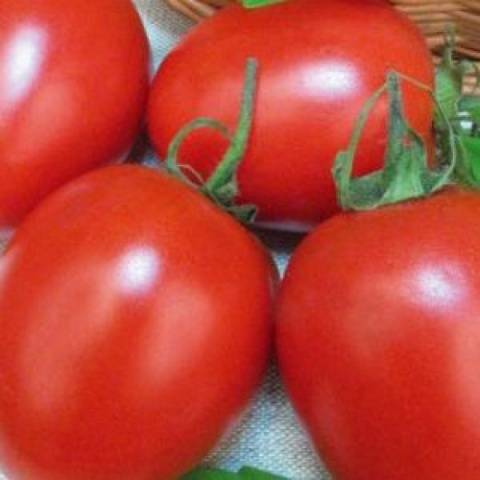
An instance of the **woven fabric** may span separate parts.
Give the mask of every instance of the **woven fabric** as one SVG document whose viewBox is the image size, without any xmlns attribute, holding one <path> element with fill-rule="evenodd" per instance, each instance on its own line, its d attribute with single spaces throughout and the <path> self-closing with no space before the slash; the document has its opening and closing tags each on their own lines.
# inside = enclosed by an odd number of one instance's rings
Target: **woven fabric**
<svg viewBox="0 0 480 480">
<path fill-rule="evenodd" d="M 229 469 L 237 469 L 244 465 L 249 465 L 268 470 L 295 480 L 326 480 L 330 478 L 314 453 L 283 391 L 276 367 L 271 365 L 263 386 L 237 426 L 227 435 L 217 448 L 205 461 L 206 465 L 223 467 Z M 165 4 L 163 0 L 134 0 L 145 24 L 152 48 L 152 74 L 167 53 L 193 24 Z M 271 250 L 281 273 L 285 268 L 291 251 L 298 242 L 298 238 L 292 235 L 270 234 L 261 234 L 262 239 Z M 7 480 L 1 473 L 0 480 Z M 0 239 L 0 254 L 2 249 L 2 243 Z"/>
</svg>

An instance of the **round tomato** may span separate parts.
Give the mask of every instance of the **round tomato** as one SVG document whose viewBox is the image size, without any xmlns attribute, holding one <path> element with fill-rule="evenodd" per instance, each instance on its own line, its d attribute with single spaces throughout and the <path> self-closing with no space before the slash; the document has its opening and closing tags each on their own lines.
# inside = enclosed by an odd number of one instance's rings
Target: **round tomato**
<svg viewBox="0 0 480 480">
<path fill-rule="evenodd" d="M 173 479 L 193 467 L 212 447 L 243 408 L 259 382 L 266 364 L 271 336 L 272 263 L 258 241 L 231 218 L 178 181 L 143 167 L 115 166 L 96 171 L 67 184 L 42 203 L 23 221 L 0 263 L 0 456 L 14 480 L 132 480 Z"/>
<path fill-rule="evenodd" d="M 318 449 L 338 480 L 439 480 L 477 480 L 480 470 L 480 378 L 478 374 L 480 355 L 480 198 L 478 194 L 451 191 L 428 199 L 366 213 L 341 215 L 320 226 L 303 244 L 295 254 L 281 289 L 278 310 L 277 343 L 281 368 L 288 390 Z"/>
<path fill-rule="evenodd" d="M 255 57 L 260 64 L 258 93 L 252 134 L 249 148 L 239 171 L 240 203 L 254 203 L 259 209 L 258 221 L 278 228 L 307 229 L 337 210 L 331 170 L 337 152 L 347 147 L 355 121 L 364 102 L 384 83 L 387 72 L 393 68 L 431 86 L 433 82 L 432 60 L 421 34 L 413 24 L 384 0 L 291 0 L 272 6 L 250 10 L 232 5 L 194 29 L 166 59 L 155 78 L 149 103 L 148 120 L 151 137 L 160 156 L 165 157 L 168 144 L 181 126 L 194 118 L 207 116 L 220 120 L 233 129 L 238 118 L 245 62 L 248 57 Z M 191 135 L 182 148 L 179 163 L 192 165 L 204 178 L 208 176 L 226 146 L 226 140 L 216 132 L 203 130 Z M 371 117 L 356 162 L 358 175 L 381 167 L 386 141 L 386 116 L 387 100 L 378 105 Z M 431 141 L 432 103 L 429 95 L 415 87 L 404 87 L 407 114 L 413 126 L 427 141 Z"/>
<path fill-rule="evenodd" d="M 121 159 L 131 146 L 139 129 L 148 93 L 148 45 L 141 21 L 130 0 L 40 0 L 16 0 L 0 4 L 0 230 L 14 226 L 45 195 L 66 181 L 96 166 Z"/>
</svg>

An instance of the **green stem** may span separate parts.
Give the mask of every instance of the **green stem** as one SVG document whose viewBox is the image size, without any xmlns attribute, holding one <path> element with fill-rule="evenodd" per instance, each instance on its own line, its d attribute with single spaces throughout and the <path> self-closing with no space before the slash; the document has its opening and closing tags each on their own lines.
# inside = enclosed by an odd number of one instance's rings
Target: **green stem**
<svg viewBox="0 0 480 480">
<path fill-rule="evenodd" d="M 192 168 L 178 164 L 178 157 L 179 151 L 183 143 L 192 132 L 199 129 L 208 128 L 216 130 L 229 140 L 231 140 L 231 137 L 227 127 L 219 121 L 205 117 L 200 117 L 186 124 L 175 136 L 168 148 L 165 164 L 167 171 L 174 176 L 193 187 L 197 187 L 197 185 L 190 180 L 183 172 L 184 167 L 190 170 Z M 195 177 L 199 178 L 200 176 L 195 171 Z"/>
<path fill-rule="evenodd" d="M 372 111 L 388 88 L 386 83 L 371 96 L 363 106 L 361 110 L 353 133 L 346 151 L 340 152 L 337 158 L 333 169 L 333 173 L 337 188 L 338 202 L 343 209 L 350 209 L 351 199 L 351 191 L 350 187 L 353 170 L 353 165 L 356 153 L 364 132 L 368 120 Z"/>
<path fill-rule="evenodd" d="M 244 8 L 251 9 L 266 7 L 267 6 L 278 3 L 281 3 L 286 0 L 242 0 L 242 4 Z"/>
<path fill-rule="evenodd" d="M 387 81 L 366 103 L 362 109 L 347 150 L 339 153 L 336 159 L 333 172 L 337 188 L 339 203 L 344 210 L 369 210 L 391 204 L 422 197 L 427 197 L 450 183 L 457 160 L 454 131 L 443 109 L 439 107 L 440 114 L 447 126 L 448 135 L 445 140 L 446 145 L 444 150 L 447 154 L 442 165 L 434 169 L 430 168 L 427 161 L 427 152 L 422 138 L 410 126 L 405 117 L 400 81 L 400 76 L 392 71 L 387 77 Z M 352 178 L 353 164 L 359 143 L 371 111 L 387 89 L 389 96 L 389 117 L 388 142 L 383 169 L 357 178 Z M 433 96 L 433 92 L 427 87 L 421 86 L 426 90 Z M 413 81 L 418 86 L 422 85 Z"/>
<path fill-rule="evenodd" d="M 255 59 L 250 58 L 247 62 L 245 83 L 241 106 L 240 114 L 236 130 L 232 138 L 228 149 L 219 165 L 201 189 L 205 192 L 214 192 L 223 187 L 235 175 L 244 156 L 247 148 L 252 126 L 256 88 L 258 63 Z"/>
<path fill-rule="evenodd" d="M 435 104 L 437 110 L 441 117 L 444 121 L 450 134 L 454 135 L 453 134 L 453 130 L 451 128 L 451 120 L 448 116 L 443 106 L 439 101 L 431 87 L 423 83 L 408 75 L 402 73 L 396 72 L 399 78 L 409 83 L 419 89 L 424 91 L 429 94 Z"/>
<path fill-rule="evenodd" d="M 237 178 L 237 172 L 244 158 L 250 139 L 254 113 L 257 84 L 257 75 L 258 65 L 255 59 L 249 58 L 246 64 L 245 79 L 238 122 L 233 136 L 226 125 L 219 121 L 211 118 L 203 117 L 191 121 L 180 130 L 169 145 L 165 164 L 168 172 L 202 193 L 220 207 L 234 216 L 241 221 L 247 223 L 252 222 L 256 216 L 257 210 L 254 205 L 237 205 L 235 201 L 239 193 Z M 229 141 L 229 145 L 221 160 L 205 183 L 201 177 L 191 166 L 178 164 L 178 154 L 183 143 L 192 132 L 204 128 L 209 128 L 218 132 Z M 188 170 L 190 175 L 185 175 L 184 170 Z M 197 182 L 192 181 L 192 176 Z"/>
</svg>

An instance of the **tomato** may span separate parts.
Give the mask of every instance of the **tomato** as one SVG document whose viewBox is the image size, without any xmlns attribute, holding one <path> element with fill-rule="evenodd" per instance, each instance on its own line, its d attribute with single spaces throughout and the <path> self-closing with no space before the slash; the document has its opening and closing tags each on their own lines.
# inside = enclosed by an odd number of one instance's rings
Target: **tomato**
<svg viewBox="0 0 480 480">
<path fill-rule="evenodd" d="M 254 203 L 259 209 L 258 221 L 278 228 L 307 229 L 337 211 L 331 168 L 337 152 L 347 147 L 359 109 L 370 95 L 383 84 L 388 70 L 395 69 L 428 85 L 433 83 L 432 61 L 424 40 L 414 25 L 384 0 L 329 0 L 292 0 L 272 6 L 251 10 L 232 5 L 194 29 L 166 59 L 155 78 L 148 107 L 149 133 L 160 157 L 164 158 L 169 142 L 182 125 L 196 117 L 205 116 L 219 119 L 233 129 L 237 120 L 246 58 L 252 56 L 258 59 L 260 66 L 257 105 L 250 145 L 239 173 L 240 194 L 238 203 Z M 206 178 L 226 147 L 224 138 L 216 132 L 203 130 L 192 135 L 182 147 L 180 163 L 191 165 Z M 382 101 L 373 113 L 358 155 L 358 175 L 381 167 L 386 141 L 386 121 L 387 101 Z M 415 87 L 405 85 L 406 109 L 412 125 L 427 141 L 431 142 L 432 102 L 428 95 Z"/>
<path fill-rule="evenodd" d="M 208 452 L 246 404 L 260 380 L 266 363 L 271 336 L 272 262 L 257 240 L 226 214 L 183 184 L 155 171 L 133 166 L 111 166 L 78 178 L 53 194 L 26 218 L 0 262 L 0 454 L 13 480 L 132 480 L 173 479 L 191 468 Z"/>
<path fill-rule="evenodd" d="M 328 221 L 307 238 L 295 254 L 281 289 L 278 308 L 277 341 L 281 371 L 289 392 L 318 449 L 338 480 L 439 480 L 477 480 L 480 469 L 480 424 L 479 420 L 480 388 L 478 365 L 480 357 L 480 227 L 477 220 L 480 213 L 479 194 L 450 191 L 425 200 L 381 209 L 370 213 L 340 215 Z"/>
<path fill-rule="evenodd" d="M 0 3 L 0 149 L 0 230 L 13 227 L 48 193 L 66 181 L 99 165 L 116 161 L 127 153 L 133 142 L 140 126 L 148 92 L 148 45 L 141 21 L 130 0 L 40 0 L 17 0 Z"/>
</svg>

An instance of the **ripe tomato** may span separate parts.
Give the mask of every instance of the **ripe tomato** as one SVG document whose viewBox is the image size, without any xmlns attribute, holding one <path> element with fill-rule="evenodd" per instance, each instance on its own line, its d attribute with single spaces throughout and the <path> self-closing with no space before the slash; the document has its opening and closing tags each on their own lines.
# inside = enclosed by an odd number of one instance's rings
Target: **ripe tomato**
<svg viewBox="0 0 480 480">
<path fill-rule="evenodd" d="M 232 5 L 194 29 L 168 57 L 156 75 L 149 103 L 148 120 L 151 137 L 160 157 L 165 156 L 168 143 L 183 124 L 199 116 L 213 117 L 233 128 L 238 115 L 246 57 L 256 57 L 260 65 L 257 105 L 250 147 L 239 172 L 240 202 L 257 204 L 260 222 L 296 229 L 306 229 L 337 210 L 331 168 L 337 152 L 348 145 L 355 120 L 363 103 L 384 82 L 387 71 L 395 69 L 430 85 L 434 82 L 432 60 L 421 34 L 408 19 L 383 0 L 329 0 L 292 0 L 269 7 L 247 10 L 238 5 Z M 217 133 L 203 130 L 192 135 L 182 149 L 180 163 L 191 165 L 206 178 L 225 148 L 225 139 Z M 378 105 L 369 123 L 357 158 L 358 174 L 380 168 L 386 141 L 386 100 Z M 413 127 L 428 140 L 431 136 L 432 102 L 427 94 L 412 86 L 405 86 L 406 110 Z"/>
<path fill-rule="evenodd" d="M 235 221 L 181 183 L 156 172 L 139 167 L 116 166 L 88 174 L 62 187 L 31 213 L 20 227 L 0 263 L 0 455 L 15 480 L 129 480 L 174 479 L 198 463 L 245 405 L 259 381 L 266 363 L 272 325 L 269 316 L 272 288 L 271 262 L 260 244 Z"/>
<path fill-rule="evenodd" d="M 477 480 L 480 470 L 480 378 L 478 374 L 480 355 L 480 227 L 480 195 L 471 193 L 449 192 L 422 201 L 386 208 L 369 213 L 339 215 L 321 226 L 304 242 L 294 256 L 279 295 L 277 343 L 281 370 L 290 394 L 316 445 L 335 477 L 340 480 L 439 480 Z"/>
<path fill-rule="evenodd" d="M 130 148 L 138 131 L 145 106 L 148 87 L 148 45 L 141 22 L 130 0 L 40 0 L 15 0 L 0 2 L 0 230 L 14 226 L 46 194 L 68 180 L 96 166 L 120 159 Z"/>
</svg>

